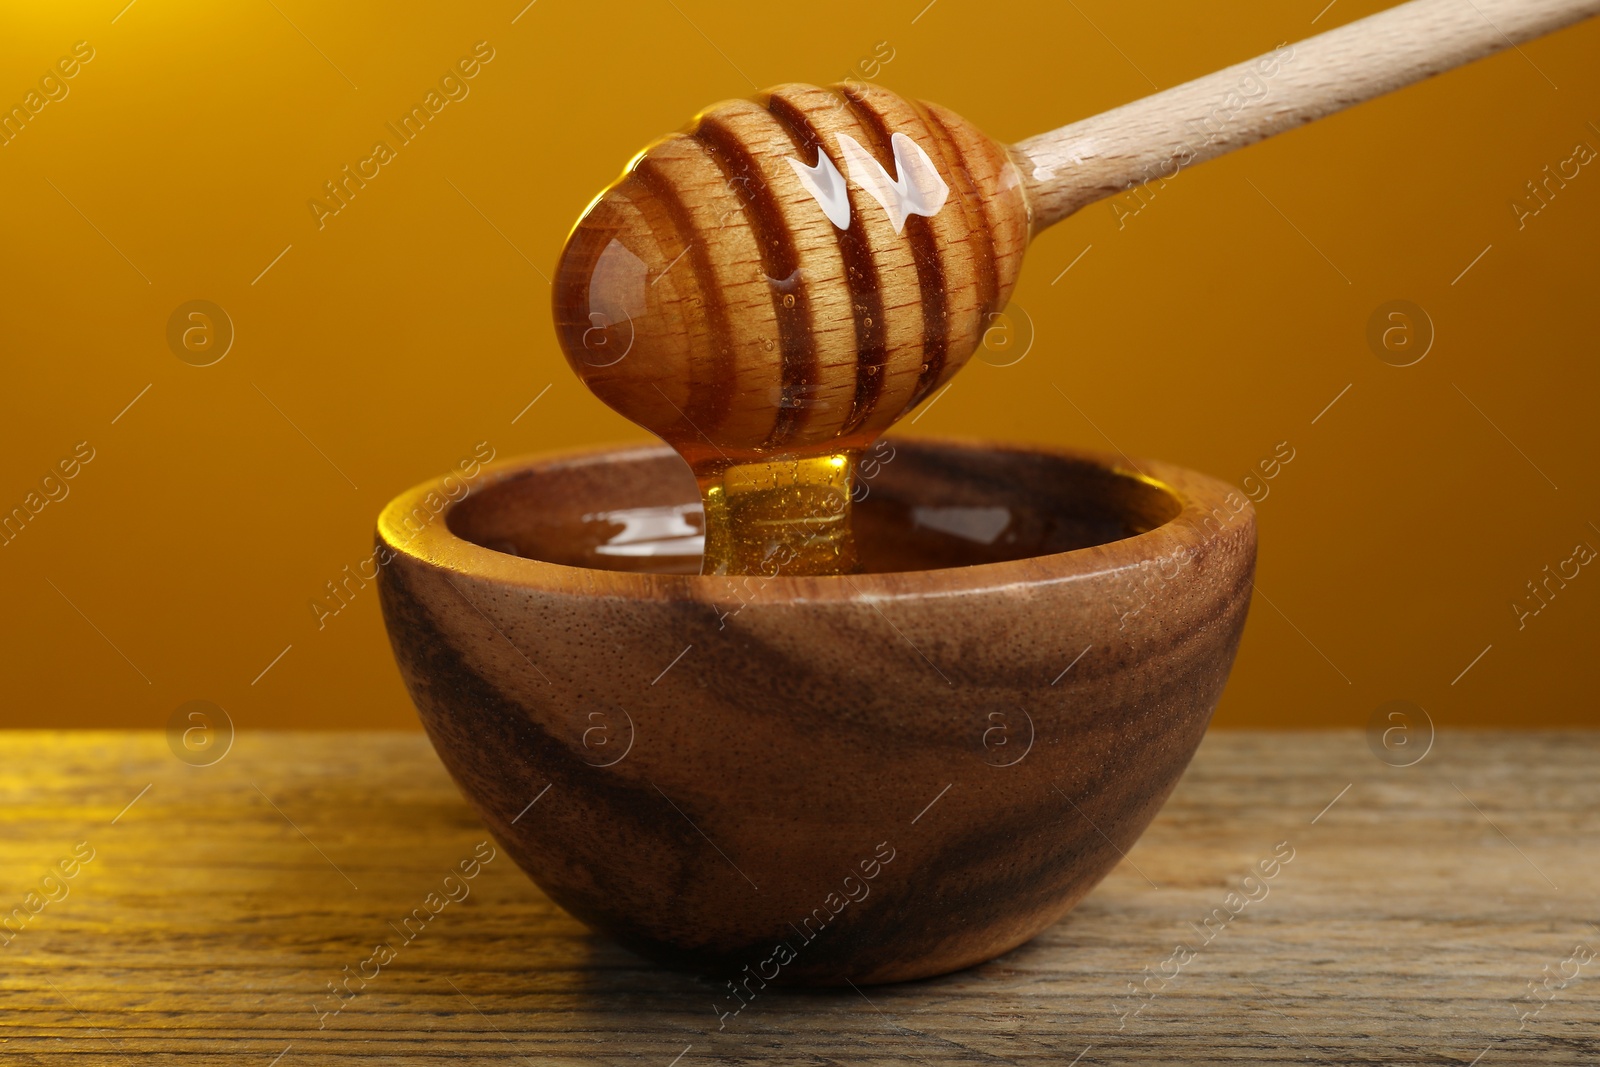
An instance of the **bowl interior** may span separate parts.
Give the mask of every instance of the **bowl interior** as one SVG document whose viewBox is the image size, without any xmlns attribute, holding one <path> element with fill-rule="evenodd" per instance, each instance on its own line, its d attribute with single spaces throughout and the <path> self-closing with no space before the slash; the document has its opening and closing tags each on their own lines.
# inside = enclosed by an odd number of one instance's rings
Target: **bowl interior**
<svg viewBox="0 0 1600 1067">
<path fill-rule="evenodd" d="M 1176 494 L 1158 483 L 1084 458 L 1041 452 L 904 439 L 880 441 L 860 463 L 853 518 L 863 570 L 868 573 L 939 569 L 1021 559 L 1105 544 L 1145 532 L 1172 520 L 1182 509 Z M 616 571 L 699 574 L 704 520 L 694 479 L 682 459 L 664 446 L 589 455 L 535 464 L 477 489 L 448 512 L 446 522 L 454 535 L 488 549 L 555 564 Z"/>
</svg>

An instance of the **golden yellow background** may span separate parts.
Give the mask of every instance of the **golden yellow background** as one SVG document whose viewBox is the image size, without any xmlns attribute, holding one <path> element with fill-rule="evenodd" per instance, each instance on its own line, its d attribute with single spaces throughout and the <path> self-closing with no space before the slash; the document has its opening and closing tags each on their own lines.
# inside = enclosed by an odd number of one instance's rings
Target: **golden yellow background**
<svg viewBox="0 0 1600 1067">
<path fill-rule="evenodd" d="M 851 74 L 949 107 L 1013 142 L 1379 10 L 1375 1 L 1015 4 L 961 0 L 765 4 L 678 0 L 411 5 L 112 1 L 8 6 L 0 21 L 0 103 L 17 105 L 80 40 L 95 53 L 0 153 L 4 390 L 0 406 L 0 509 L 10 512 L 83 440 L 94 456 L 0 553 L 5 726 L 161 726 L 183 701 L 213 699 L 241 726 L 414 726 L 370 587 L 319 632 L 309 601 L 369 551 L 373 518 L 387 498 L 490 443 L 500 456 L 642 437 L 583 390 L 557 353 L 546 280 L 570 223 L 635 150 L 713 101 L 783 81 L 833 82 Z M 1261 492 L 1259 590 L 1219 726 L 1359 726 L 1388 699 L 1414 699 L 1442 726 L 1596 726 L 1600 577 L 1586 567 L 1520 630 L 1512 602 L 1583 541 L 1600 548 L 1595 401 L 1600 172 L 1587 165 L 1519 228 L 1512 202 L 1582 144 L 1600 148 L 1600 26 L 1590 23 L 1180 174 L 1127 218 L 1102 203 L 1037 240 L 1015 300 L 1034 324 L 1034 347 L 1015 366 L 969 365 L 912 432 L 1074 444 L 1172 460 L 1238 483 L 1277 451 L 1294 452 Z M 494 55 L 419 136 L 320 229 L 309 205 L 480 42 Z M 1395 298 L 1421 305 L 1437 333 L 1426 359 L 1406 368 L 1380 362 L 1366 339 L 1373 310 Z M 223 307 L 237 335 L 221 362 L 196 368 L 168 348 L 168 317 L 191 299 Z"/>
</svg>

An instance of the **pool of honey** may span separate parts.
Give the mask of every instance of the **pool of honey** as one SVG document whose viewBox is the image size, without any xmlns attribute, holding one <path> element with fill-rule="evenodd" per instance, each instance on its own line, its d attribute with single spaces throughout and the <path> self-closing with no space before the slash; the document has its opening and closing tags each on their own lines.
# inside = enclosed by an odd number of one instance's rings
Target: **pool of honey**
<svg viewBox="0 0 1600 1067">
<path fill-rule="evenodd" d="M 1028 558 L 1108 543 L 1148 531 L 1176 517 L 1181 506 L 1172 492 L 1151 481 L 1083 459 L 1020 449 L 894 439 L 878 442 L 857 471 L 852 518 L 863 573 L 940 569 Z M 446 522 L 454 535 L 492 550 L 566 566 L 617 571 L 682 574 L 700 573 L 704 530 L 700 498 L 689 468 L 670 450 L 661 447 L 546 461 L 479 488 L 449 511 Z"/>
</svg>

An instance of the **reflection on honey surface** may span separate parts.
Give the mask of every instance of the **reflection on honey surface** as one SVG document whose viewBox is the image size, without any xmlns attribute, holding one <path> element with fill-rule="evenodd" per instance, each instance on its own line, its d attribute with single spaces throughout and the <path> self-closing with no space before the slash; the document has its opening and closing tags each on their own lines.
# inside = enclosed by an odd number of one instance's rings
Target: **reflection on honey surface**
<svg viewBox="0 0 1600 1067">
<path fill-rule="evenodd" d="M 623 526 L 622 530 L 594 548 L 596 554 L 602 556 L 640 557 L 674 557 L 699 556 L 704 548 L 703 511 L 697 503 L 670 506 L 623 509 L 585 515 L 583 522 Z"/>
</svg>

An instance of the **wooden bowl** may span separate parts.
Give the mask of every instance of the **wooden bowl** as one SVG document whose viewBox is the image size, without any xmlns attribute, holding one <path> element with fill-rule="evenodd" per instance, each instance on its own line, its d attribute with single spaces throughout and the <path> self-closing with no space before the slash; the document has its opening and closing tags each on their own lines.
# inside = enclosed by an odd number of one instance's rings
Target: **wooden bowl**
<svg viewBox="0 0 1600 1067">
<path fill-rule="evenodd" d="M 768 983 L 878 983 L 930 976 L 969 966 L 1018 946 L 1061 917 L 1116 865 L 1161 807 L 1195 751 L 1222 690 L 1246 619 L 1255 557 L 1254 510 L 1228 485 L 1172 466 L 1040 448 L 890 439 L 864 463 L 856 522 L 867 573 L 837 577 L 700 577 L 696 485 L 678 456 L 662 446 L 514 460 L 484 469 L 467 494 L 459 476 L 424 484 L 394 499 L 377 523 L 383 612 L 401 672 L 442 761 L 500 842 L 555 902 L 644 955 L 729 979 L 728 1011 Z"/>
</svg>

